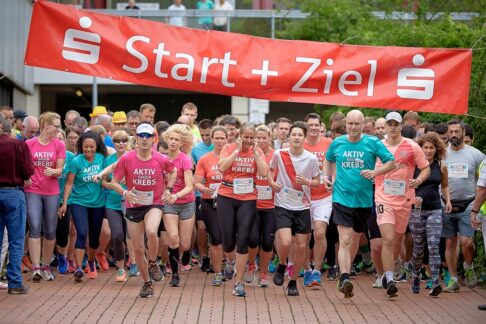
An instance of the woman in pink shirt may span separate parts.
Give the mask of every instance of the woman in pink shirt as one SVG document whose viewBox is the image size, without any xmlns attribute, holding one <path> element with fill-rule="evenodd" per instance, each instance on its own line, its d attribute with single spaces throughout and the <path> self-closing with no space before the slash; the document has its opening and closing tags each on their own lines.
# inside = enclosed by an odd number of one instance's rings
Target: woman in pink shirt
<svg viewBox="0 0 486 324">
<path fill-rule="evenodd" d="M 60 190 L 57 178 L 61 175 L 66 157 L 66 151 L 65 144 L 56 137 L 58 131 L 61 127 L 61 121 L 60 117 L 57 113 L 47 112 L 40 116 L 40 136 L 25 141 L 30 150 L 34 166 L 34 175 L 26 182 L 25 193 L 27 208 L 27 217 L 30 225 L 29 232 L 28 244 L 31 262 L 33 266 L 32 282 L 39 282 L 43 279 L 47 281 L 54 280 L 54 276 L 51 271 L 50 262 L 56 240 L 57 216 L 57 210 L 59 206 L 60 196 Z M 41 234 L 44 238 L 42 250 L 41 254 Z"/>
<path fill-rule="evenodd" d="M 184 250 L 181 262 L 183 270 L 191 270 L 189 265 L 192 233 L 195 225 L 195 195 L 193 189 L 193 173 L 192 175 L 193 163 L 189 156 L 181 151 L 182 146 L 186 147 L 192 145 L 193 137 L 191 130 L 185 125 L 177 124 L 171 126 L 163 135 L 164 140 L 168 143 L 168 155 L 167 155 L 177 169 L 177 176 L 172 193 L 167 199 L 164 208 L 163 222 L 167 233 L 169 249 L 169 259 L 172 271 L 172 277 L 169 286 L 179 286 L 179 277 L 178 273 L 179 261 L 179 249 Z"/>
</svg>

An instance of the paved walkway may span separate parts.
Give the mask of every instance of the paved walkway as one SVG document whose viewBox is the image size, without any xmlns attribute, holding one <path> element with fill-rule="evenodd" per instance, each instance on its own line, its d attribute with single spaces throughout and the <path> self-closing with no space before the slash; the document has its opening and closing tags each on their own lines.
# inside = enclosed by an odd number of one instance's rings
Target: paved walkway
<svg viewBox="0 0 486 324">
<path fill-rule="evenodd" d="M 209 323 L 387 323 L 486 323 L 486 312 L 477 310 L 477 304 L 486 303 L 486 289 L 479 288 L 471 289 L 463 286 L 459 294 L 443 294 L 438 298 L 430 298 L 424 289 L 420 295 L 411 295 L 408 282 L 399 284 L 400 296 L 394 300 L 387 300 L 384 290 L 371 288 L 374 277 L 370 275 L 359 275 L 352 280 L 355 286 L 355 298 L 345 300 L 337 290 L 335 282 L 325 282 L 320 290 L 305 289 L 299 285 L 300 297 L 287 297 L 282 287 L 259 288 L 256 284 L 246 285 L 248 298 L 237 298 L 232 295 L 232 283 L 222 287 L 212 287 L 210 283 L 213 276 L 201 273 L 195 266 L 191 272 L 181 274 L 181 288 L 169 288 L 167 280 L 155 284 L 155 296 L 149 299 L 137 298 L 142 282 L 140 278 L 133 278 L 123 284 L 114 282 L 115 270 L 100 274 L 97 279 L 75 284 L 72 275 L 58 275 L 55 281 L 38 283 L 26 282 L 30 287 L 30 295 L 9 295 L 4 291 L 0 292 L 0 323 L 176 323 L 180 324 Z M 31 278 L 28 273 L 25 278 Z"/>
</svg>

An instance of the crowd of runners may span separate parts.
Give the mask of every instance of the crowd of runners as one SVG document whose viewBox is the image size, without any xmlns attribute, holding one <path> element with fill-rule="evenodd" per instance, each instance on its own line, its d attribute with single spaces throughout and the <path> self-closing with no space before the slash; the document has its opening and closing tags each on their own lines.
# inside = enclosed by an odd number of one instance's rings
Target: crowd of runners
<svg viewBox="0 0 486 324">
<path fill-rule="evenodd" d="M 286 285 L 288 296 L 299 296 L 297 280 L 303 280 L 303 286 L 319 289 L 323 280 L 336 280 L 338 290 L 347 298 L 353 297 L 353 276 L 365 271 L 377 275 L 371 287 L 383 289 L 390 299 L 398 296 L 398 287 L 404 287 L 402 293 L 419 294 L 424 287 L 434 298 L 443 292 L 458 293 L 462 284 L 473 287 L 478 283 L 473 262 L 475 254 L 474 232 L 486 224 L 480 220 L 486 212 L 482 205 L 486 199 L 486 177 L 485 154 L 473 147 L 473 130 L 458 119 L 438 124 L 421 123 L 418 113 L 410 112 L 403 115 L 393 111 L 376 120 L 355 109 L 344 115 L 336 112 L 325 122 L 317 113 L 310 113 L 299 122 L 283 117 L 268 125 L 252 125 L 230 115 L 197 121 L 197 105 L 185 103 L 177 122 L 155 121 L 156 109 L 152 104 L 143 104 L 139 110 L 109 112 L 102 105 L 94 108 L 89 122 L 76 111 L 70 110 L 63 117 L 53 112 L 44 112 L 38 118 L 6 106 L 0 108 L 0 269 L 7 274 L 0 288 L 11 294 L 28 293 L 22 278 L 29 278 L 33 284 L 56 280 L 56 276 L 71 274 L 76 282 L 96 280 L 98 271 L 116 270 L 115 281 L 140 280 L 140 297 L 152 297 L 158 281 L 166 279 L 172 287 L 179 287 L 181 271 L 201 271 L 211 273 L 213 286 L 234 285 L 234 296 L 246 297 L 245 285 L 254 283 L 261 287 Z"/>
</svg>

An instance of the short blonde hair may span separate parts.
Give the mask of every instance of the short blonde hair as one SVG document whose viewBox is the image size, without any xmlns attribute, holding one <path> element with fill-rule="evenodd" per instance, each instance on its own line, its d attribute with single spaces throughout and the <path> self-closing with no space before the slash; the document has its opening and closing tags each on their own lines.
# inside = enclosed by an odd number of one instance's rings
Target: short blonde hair
<svg viewBox="0 0 486 324">
<path fill-rule="evenodd" d="M 268 126 L 264 125 L 258 125 L 260 126 L 256 127 L 255 132 L 259 132 L 260 131 L 268 133 L 268 134 L 271 139 L 272 135 L 272 132 L 270 128 Z"/>
<path fill-rule="evenodd" d="M 182 124 L 175 124 L 171 126 L 162 134 L 162 136 L 164 141 L 167 142 L 168 138 L 169 137 L 171 133 L 176 133 L 180 135 L 181 137 L 182 145 L 181 149 L 184 153 L 189 154 L 192 148 L 193 144 L 193 135 L 188 125 Z"/>
<path fill-rule="evenodd" d="M 93 132 L 99 134 L 97 135 L 105 136 L 106 134 L 106 129 L 101 125 L 95 125 L 88 128 Z"/>
<path fill-rule="evenodd" d="M 150 111 L 148 112 L 154 112 L 155 114 L 156 110 L 155 106 L 149 103 L 145 103 L 140 106 L 140 113 L 141 113 L 146 110 Z"/>
<path fill-rule="evenodd" d="M 39 119 L 40 131 L 42 131 L 46 125 L 52 125 L 54 121 L 54 120 L 58 119 L 61 120 L 61 116 L 58 114 L 54 112 L 46 112 L 40 115 Z"/>
</svg>

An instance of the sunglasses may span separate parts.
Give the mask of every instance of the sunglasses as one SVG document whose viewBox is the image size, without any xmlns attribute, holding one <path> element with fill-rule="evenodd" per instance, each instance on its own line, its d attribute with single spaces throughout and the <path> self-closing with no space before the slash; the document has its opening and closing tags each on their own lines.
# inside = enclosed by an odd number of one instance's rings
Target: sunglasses
<svg viewBox="0 0 486 324">
<path fill-rule="evenodd" d="M 146 133 L 139 133 L 141 134 L 137 134 L 138 137 L 148 139 L 154 136 L 154 135 Z"/>
<path fill-rule="evenodd" d="M 113 142 L 117 144 L 126 144 L 128 143 L 128 139 L 114 139 Z"/>
</svg>

